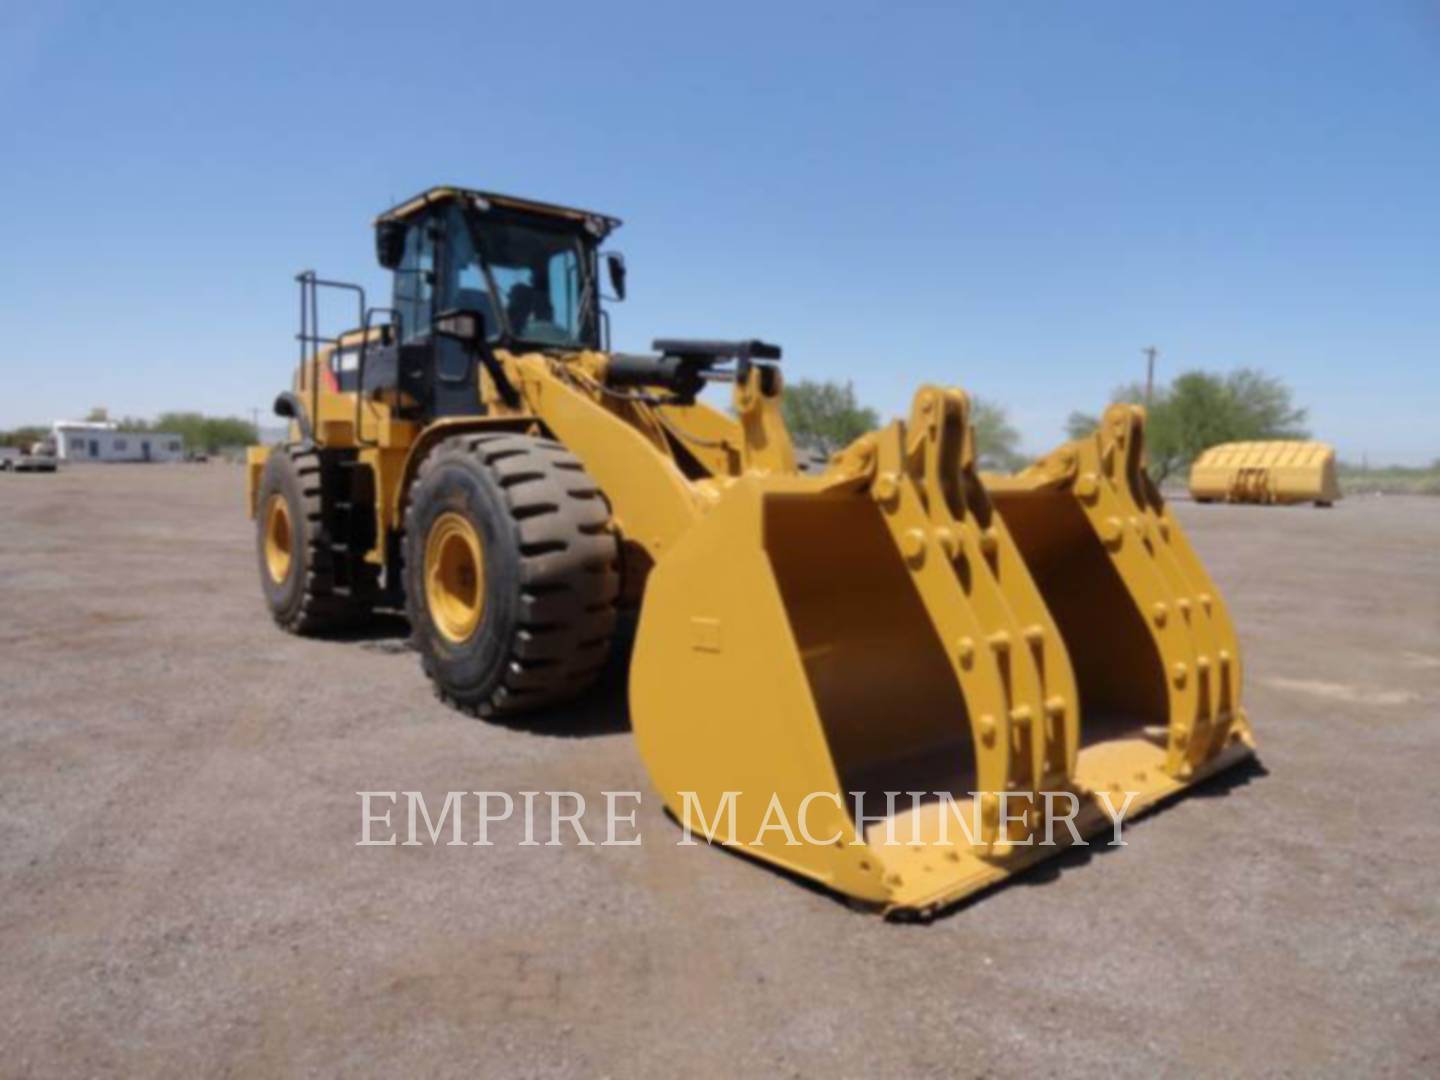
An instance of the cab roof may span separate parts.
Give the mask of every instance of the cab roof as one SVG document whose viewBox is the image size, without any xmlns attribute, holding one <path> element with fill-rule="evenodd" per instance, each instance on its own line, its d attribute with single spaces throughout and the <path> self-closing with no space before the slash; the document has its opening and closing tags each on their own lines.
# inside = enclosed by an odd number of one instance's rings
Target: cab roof
<svg viewBox="0 0 1440 1080">
<path fill-rule="evenodd" d="M 477 200 L 511 209 L 589 225 L 601 238 L 621 225 L 621 219 L 595 212 L 497 193 L 454 186 L 435 186 L 381 213 L 376 219 L 376 223 L 406 219 L 429 206 L 451 200 Z"/>
</svg>

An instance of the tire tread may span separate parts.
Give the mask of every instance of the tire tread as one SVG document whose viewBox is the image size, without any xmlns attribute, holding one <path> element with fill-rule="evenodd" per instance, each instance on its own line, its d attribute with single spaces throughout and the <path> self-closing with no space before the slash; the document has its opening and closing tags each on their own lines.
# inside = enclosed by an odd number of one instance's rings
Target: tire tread
<svg viewBox="0 0 1440 1080">
<path fill-rule="evenodd" d="M 447 690 L 436 677 L 435 663 L 422 642 L 423 601 L 410 590 L 409 607 L 415 643 L 438 697 L 456 709 L 481 718 L 499 718 L 554 705 L 583 693 L 602 671 L 614 631 L 619 593 L 619 549 L 604 497 L 574 456 L 553 440 L 517 434 L 460 435 L 440 443 L 421 464 L 414 482 L 416 490 L 433 470 L 457 455 L 467 456 L 488 473 L 503 497 L 520 556 L 519 617 L 500 678 L 488 691 L 470 698 Z M 406 511 L 406 532 L 418 528 L 414 501 Z"/>
</svg>

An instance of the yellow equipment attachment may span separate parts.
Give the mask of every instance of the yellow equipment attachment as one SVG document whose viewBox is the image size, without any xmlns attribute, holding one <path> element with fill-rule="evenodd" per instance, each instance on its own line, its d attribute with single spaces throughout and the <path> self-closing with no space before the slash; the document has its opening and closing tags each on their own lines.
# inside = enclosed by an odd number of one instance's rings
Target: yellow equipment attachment
<svg viewBox="0 0 1440 1080">
<path fill-rule="evenodd" d="M 964 392 L 928 387 L 918 392 L 910 419 L 856 441 L 820 476 L 745 474 L 726 486 L 716 503 L 657 564 L 648 582 L 632 667 L 632 719 L 641 755 L 672 812 L 693 831 L 889 911 L 933 912 L 1062 849 L 1073 837 L 1061 818 L 1072 808 L 1079 835 L 1109 834 L 1115 813 L 1127 818 L 1252 753 L 1251 733 L 1239 700 L 1241 674 L 1237 640 L 1222 600 L 1143 470 L 1143 411 L 1112 406 L 1096 434 L 1061 448 L 1015 478 L 979 480 Z"/>
<path fill-rule="evenodd" d="M 1224 501 L 1228 502 L 1282 504 L 1313 502 L 1319 506 L 1330 506 L 1341 497 L 1337 481 L 1334 448 L 1324 443 L 1304 441 L 1258 441 L 1226 443 L 1211 447 L 1198 457 L 1191 469 L 1189 485 L 1191 494 L 1198 502 Z"/>
</svg>

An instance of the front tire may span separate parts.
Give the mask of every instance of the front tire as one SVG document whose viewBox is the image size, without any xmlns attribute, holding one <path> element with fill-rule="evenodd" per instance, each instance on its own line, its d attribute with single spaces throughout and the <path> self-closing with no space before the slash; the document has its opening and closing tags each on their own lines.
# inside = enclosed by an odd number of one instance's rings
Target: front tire
<svg viewBox="0 0 1440 1080">
<path fill-rule="evenodd" d="M 619 589 L 619 546 L 602 493 L 574 456 L 553 440 L 501 433 L 454 437 L 442 443 L 425 459 L 414 483 L 405 520 L 405 591 L 413 641 L 439 697 L 476 717 L 498 717 L 549 706 L 578 695 L 594 681 L 608 656 Z"/>
</svg>

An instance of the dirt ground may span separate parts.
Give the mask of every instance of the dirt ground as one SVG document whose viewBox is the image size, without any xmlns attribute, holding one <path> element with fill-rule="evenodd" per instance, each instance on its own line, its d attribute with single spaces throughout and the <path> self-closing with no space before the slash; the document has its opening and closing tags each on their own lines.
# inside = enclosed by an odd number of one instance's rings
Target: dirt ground
<svg viewBox="0 0 1440 1080">
<path fill-rule="evenodd" d="M 261 606 L 239 468 L 220 465 L 79 467 L 54 475 L 0 475 L 0 1075 L 370 1074 L 463 1076 L 1013 1075 L 1018 1073 L 1440 1075 L 1440 816 L 1435 807 L 1440 721 L 1440 499 L 1354 497 L 1330 511 L 1179 505 L 1176 510 L 1231 603 L 1246 651 L 1248 703 L 1264 766 L 1132 825 L 1126 849 L 1096 849 L 1052 863 L 928 926 L 886 923 L 721 850 L 685 846 L 648 787 L 627 729 L 621 680 L 547 725 L 504 727 L 468 720 L 435 702 L 396 624 L 354 641 L 301 641 L 278 632 Z M 518 846 L 519 826 L 496 827 L 497 846 L 360 847 L 360 790 L 505 791 L 569 789 L 600 806 L 603 790 L 641 790 L 640 847 Z"/>
</svg>

